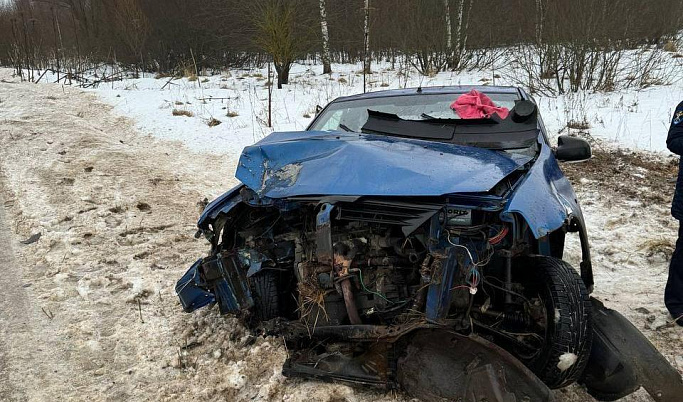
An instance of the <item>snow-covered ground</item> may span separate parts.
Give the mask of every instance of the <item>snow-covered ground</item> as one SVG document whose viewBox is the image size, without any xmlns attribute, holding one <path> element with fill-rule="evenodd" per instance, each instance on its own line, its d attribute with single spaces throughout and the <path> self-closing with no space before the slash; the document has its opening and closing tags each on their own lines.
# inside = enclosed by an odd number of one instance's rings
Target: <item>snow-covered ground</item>
<svg viewBox="0 0 683 402">
<path fill-rule="evenodd" d="M 235 182 L 232 176 L 241 149 L 268 134 L 266 70 L 237 70 L 192 81 L 146 78 L 103 84 L 98 88 L 84 91 L 53 84 L 20 83 L 6 70 L 0 70 L 0 186 L 22 274 L 20 280 L 30 306 L 24 320 L 39 337 L 12 336 L 7 358 L 11 379 L 22 393 L 18 400 L 89 400 L 312 400 L 331 401 L 408 400 L 405 395 L 353 389 L 345 386 L 286 379 L 279 373 L 286 353 L 280 339 L 252 337 L 235 320 L 207 310 L 184 315 L 173 293 L 174 282 L 205 249 L 205 242 L 192 238 L 200 200 L 217 196 Z M 631 319 L 676 367 L 683 367 L 683 331 L 669 322 L 661 300 L 677 227 L 667 211 L 677 166 L 667 154 L 619 152 L 616 148 L 663 151 L 669 118 L 683 91 L 681 83 L 638 91 L 538 98 L 547 128 L 553 135 L 565 130 L 568 121 L 588 118 L 596 157 L 587 163 L 564 166 L 577 191 L 588 221 L 596 279 L 595 295 Z M 317 106 L 339 96 L 362 92 L 360 66 L 333 65 L 333 75 L 320 75 L 321 66 L 295 65 L 290 84 L 282 90 L 273 89 L 273 122 L 276 130 L 302 130 L 309 124 Z M 368 78 L 370 89 L 494 82 L 493 72 L 442 73 L 432 77 L 391 70 L 383 64 Z M 559 400 L 591 401 L 584 391 L 577 386 L 556 392 Z M 569 243 L 568 261 L 576 264 L 579 249 L 576 240 Z M 30 246 L 17 243 L 40 231 L 41 239 Z M 649 401 L 642 391 L 624 400 Z M 193 117 L 173 116 L 173 109 L 192 112 Z M 222 124 L 209 128 L 210 118 L 221 120 Z"/>
</svg>

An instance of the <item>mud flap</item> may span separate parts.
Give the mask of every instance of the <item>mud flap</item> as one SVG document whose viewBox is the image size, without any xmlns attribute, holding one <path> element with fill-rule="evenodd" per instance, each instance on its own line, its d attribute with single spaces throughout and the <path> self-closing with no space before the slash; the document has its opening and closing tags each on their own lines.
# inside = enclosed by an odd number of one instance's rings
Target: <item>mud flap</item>
<svg viewBox="0 0 683 402">
<path fill-rule="evenodd" d="M 517 359 L 501 348 L 476 335 L 466 336 L 445 330 L 419 330 L 407 346 L 405 355 L 398 362 L 398 382 L 410 395 L 426 401 L 441 400 L 504 402 L 531 401 L 556 401 L 549 388 Z"/>
<path fill-rule="evenodd" d="M 610 401 L 618 399 L 635 391 L 641 386 L 657 401 L 680 401 L 683 394 L 683 383 L 680 375 L 638 329 L 618 312 L 607 308 L 598 300 L 591 298 L 593 309 L 593 319 L 594 337 L 592 349 L 588 364 L 581 382 L 585 384 L 589 393 L 598 400 Z"/>
</svg>

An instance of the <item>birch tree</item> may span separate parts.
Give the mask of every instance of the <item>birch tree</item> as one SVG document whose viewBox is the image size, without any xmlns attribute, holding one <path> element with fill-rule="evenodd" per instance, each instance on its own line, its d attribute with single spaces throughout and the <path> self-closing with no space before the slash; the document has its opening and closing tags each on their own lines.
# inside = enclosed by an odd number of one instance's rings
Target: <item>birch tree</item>
<svg viewBox="0 0 683 402">
<path fill-rule="evenodd" d="M 449 68 L 453 68 L 453 55 L 452 32 L 452 25 L 450 9 L 450 0 L 443 0 L 444 6 L 445 19 L 446 27 L 446 45 L 448 65 Z"/>
<path fill-rule="evenodd" d="M 369 0 L 364 0 L 364 73 L 367 74 L 371 73 L 371 59 L 369 47 L 370 40 L 369 23 L 369 15 L 370 13 Z"/>
<path fill-rule="evenodd" d="M 542 0 L 535 0 L 536 8 L 536 16 L 535 37 L 537 45 L 540 45 L 542 41 L 543 29 L 544 18 L 543 5 Z"/>
<path fill-rule="evenodd" d="M 463 67 L 463 61 L 467 47 L 469 16 L 472 6 L 473 0 L 459 0 L 458 9 L 456 31 L 456 37 L 457 45 L 455 54 L 453 58 L 453 63 L 452 67 L 454 69 Z"/>
<path fill-rule="evenodd" d="M 323 70 L 323 74 L 329 74 L 332 72 L 331 67 L 331 61 L 329 43 L 329 35 L 327 23 L 327 16 L 326 5 L 325 0 L 319 0 L 320 14 L 320 19 L 322 39 L 322 52 Z"/>
</svg>

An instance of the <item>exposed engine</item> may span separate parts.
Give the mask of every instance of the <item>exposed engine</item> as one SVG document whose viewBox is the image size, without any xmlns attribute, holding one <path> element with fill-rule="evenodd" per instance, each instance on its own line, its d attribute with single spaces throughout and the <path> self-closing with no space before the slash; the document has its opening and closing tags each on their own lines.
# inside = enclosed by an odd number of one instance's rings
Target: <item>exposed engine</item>
<svg viewBox="0 0 683 402">
<path fill-rule="evenodd" d="M 291 353 L 283 372 L 288 375 L 341 380 L 386 387 L 396 383 L 400 342 L 417 329 L 447 328 L 464 336 L 474 333 L 503 347 L 536 372 L 544 372 L 558 356 L 552 345 L 560 343 L 584 353 L 585 343 L 572 344 L 563 327 L 555 327 L 552 320 L 563 313 L 554 308 L 552 289 L 547 286 L 548 278 L 538 278 L 538 262 L 526 256 L 538 248 L 522 221 L 504 222 L 500 220 L 501 205 L 493 198 L 468 198 L 469 206 L 457 198 L 442 198 L 407 202 L 399 199 L 326 199 L 296 198 L 263 203 L 251 191 L 244 189 L 241 196 L 242 200 L 229 214 L 220 215 L 204 233 L 213 245 L 210 256 L 198 261 L 179 283 L 177 289 L 187 312 L 215 301 L 222 313 L 238 313 L 251 326 L 261 331 L 285 336 Z M 551 367 L 552 375 L 542 379 L 551 386 L 560 386 L 575 380 L 571 371 L 559 372 Z M 561 265 L 562 269 L 579 278 L 570 266 Z M 583 360 L 576 365 L 577 372 L 586 364 Z M 192 291 L 182 290 L 193 283 Z"/>
<path fill-rule="evenodd" d="M 454 287 L 450 311 L 467 310 L 471 293 L 475 294 L 481 281 L 480 268 L 492 261 L 494 245 L 502 242 L 508 229 L 502 225 L 472 225 L 472 211 L 429 204 L 422 205 L 366 201 L 362 203 L 321 204 L 316 210 L 316 205 L 306 204 L 290 211 L 273 208 L 247 208 L 227 225 L 215 259 L 233 255 L 247 277 L 253 278 L 256 313 L 262 321 L 278 316 L 302 320 L 311 325 L 324 326 L 334 325 L 389 324 L 405 321 L 410 314 L 422 314 L 433 275 L 439 275 L 449 258 L 456 258 L 459 268 L 450 279 Z M 432 225 L 445 229 L 446 249 L 439 249 L 439 234 L 429 232 Z M 204 274 L 207 278 L 218 276 L 209 273 L 214 265 L 209 258 L 205 263 Z M 432 318 L 436 321 L 445 319 L 444 306 L 438 306 L 440 313 L 435 311 Z M 447 249 L 455 249 L 450 257 Z M 278 294 L 274 300 L 274 287 Z"/>
</svg>

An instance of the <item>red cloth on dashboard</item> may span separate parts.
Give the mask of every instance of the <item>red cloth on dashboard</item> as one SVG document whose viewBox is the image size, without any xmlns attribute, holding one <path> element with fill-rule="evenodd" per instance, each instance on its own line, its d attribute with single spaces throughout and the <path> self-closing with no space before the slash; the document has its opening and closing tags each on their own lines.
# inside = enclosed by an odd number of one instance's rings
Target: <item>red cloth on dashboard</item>
<svg viewBox="0 0 683 402">
<path fill-rule="evenodd" d="M 462 119 L 474 119 L 489 118 L 494 113 L 496 113 L 503 119 L 507 118 L 509 111 L 506 107 L 497 107 L 488 96 L 475 90 L 471 90 L 469 93 L 463 94 L 456 99 L 450 106 Z"/>
</svg>

